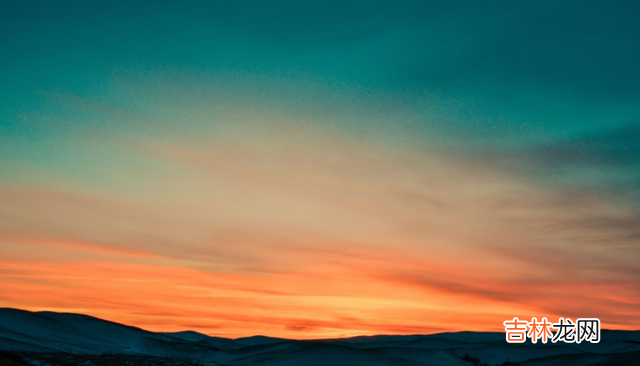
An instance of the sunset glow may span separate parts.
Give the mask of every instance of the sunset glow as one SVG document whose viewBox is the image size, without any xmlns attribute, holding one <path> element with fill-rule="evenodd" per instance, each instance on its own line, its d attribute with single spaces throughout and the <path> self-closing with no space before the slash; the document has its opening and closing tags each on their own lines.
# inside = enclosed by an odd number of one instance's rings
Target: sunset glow
<svg viewBox="0 0 640 366">
<path fill-rule="evenodd" d="M 15 3 L 0 13 L 2 53 L 0 77 L 0 307 L 82 313 L 155 331 L 191 330 L 232 338 L 258 334 L 299 339 L 381 334 L 426 334 L 449 331 L 503 331 L 503 320 L 514 318 L 598 317 L 607 329 L 640 329 L 640 305 L 640 169 L 640 75 L 633 59 L 638 57 L 638 24 L 622 11 L 610 20 L 593 6 L 571 20 L 551 16 L 546 24 L 553 32 L 529 32 L 543 12 L 531 9 L 458 7 L 413 4 L 334 9 L 338 3 L 308 8 L 288 2 L 276 10 L 252 3 L 247 9 L 215 2 L 191 2 L 180 8 L 174 4 L 100 6 L 87 3 L 69 4 L 70 13 L 45 2 L 34 8 Z M 574 34 L 575 25 L 595 24 L 606 32 Z M 565 50 L 567 39 L 576 49 L 577 57 Z M 443 12 L 455 27 L 440 23 Z"/>
</svg>

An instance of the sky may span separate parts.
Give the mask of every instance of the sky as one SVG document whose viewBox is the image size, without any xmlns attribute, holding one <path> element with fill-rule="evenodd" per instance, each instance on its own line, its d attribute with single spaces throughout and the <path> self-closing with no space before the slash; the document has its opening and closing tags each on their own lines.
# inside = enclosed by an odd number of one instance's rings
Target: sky
<svg viewBox="0 0 640 366">
<path fill-rule="evenodd" d="M 301 339 L 380 334 L 425 334 L 450 331 L 505 331 L 502 322 L 514 318 L 598 318 L 607 329 L 640 329 L 640 33 L 640 3 L 633 1 L 333 1 L 311 2 L 289 1 L 25 1 L 2 1 L 0 11 L 0 307 L 84 313 L 156 331 L 192 330 L 224 337 L 262 335 Z"/>
</svg>

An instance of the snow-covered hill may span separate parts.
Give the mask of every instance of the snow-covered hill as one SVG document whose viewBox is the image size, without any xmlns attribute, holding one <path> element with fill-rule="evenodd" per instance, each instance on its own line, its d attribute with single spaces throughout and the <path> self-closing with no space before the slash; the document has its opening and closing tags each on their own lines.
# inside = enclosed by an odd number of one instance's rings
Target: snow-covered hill
<svg viewBox="0 0 640 366">
<path fill-rule="evenodd" d="M 45 312 L 33 312 L 0 307 L 0 365 L 102 365 L 118 364 L 213 365 L 255 365 L 274 366 L 297 365 L 343 365 L 347 366 L 366 365 L 370 366 L 393 365 L 557 365 L 640 365 L 640 332 L 602 330 L 600 343 L 507 344 L 504 333 L 487 333 L 467 332 L 426 335 L 358 337 L 345 339 L 330 339 L 307 341 L 289 340 L 259 336 L 235 339 L 212 337 L 192 331 L 172 333 L 156 333 L 80 314 Z"/>
</svg>

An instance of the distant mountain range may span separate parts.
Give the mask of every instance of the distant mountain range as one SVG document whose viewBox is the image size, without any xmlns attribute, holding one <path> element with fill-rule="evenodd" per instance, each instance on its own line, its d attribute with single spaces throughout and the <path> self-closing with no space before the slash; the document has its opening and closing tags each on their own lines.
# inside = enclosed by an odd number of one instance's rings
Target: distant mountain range
<svg viewBox="0 0 640 366">
<path fill-rule="evenodd" d="M 80 314 L 47 312 L 32 312 L 8 308 L 0 308 L 0 366 L 31 365 L 35 366 L 58 365 L 88 366 L 115 365 L 210 365 L 312 366 L 319 365 L 371 366 L 392 365 L 403 366 L 418 365 L 640 365 L 640 331 L 602 331 L 600 343 L 594 344 L 543 343 L 508 344 L 503 333 L 460 332 L 425 335 L 355 337 L 343 339 L 291 340 L 259 336 L 235 339 L 213 337 L 191 331 L 172 333 L 156 333 Z"/>
</svg>

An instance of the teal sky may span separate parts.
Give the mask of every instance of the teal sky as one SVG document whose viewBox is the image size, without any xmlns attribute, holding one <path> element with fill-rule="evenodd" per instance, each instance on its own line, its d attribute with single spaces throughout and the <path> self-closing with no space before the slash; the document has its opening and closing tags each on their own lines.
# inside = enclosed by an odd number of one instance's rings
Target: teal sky
<svg viewBox="0 0 640 366">
<path fill-rule="evenodd" d="M 102 1 L 3 1 L 0 8 L 0 256 L 13 264 L 84 260 L 76 251 L 40 256 L 21 251 L 39 240 L 74 241 L 109 248 L 147 252 L 164 258 L 161 264 L 216 273 L 252 273 L 282 268 L 297 271 L 299 257 L 280 259 L 261 253 L 277 243 L 292 248 L 361 247 L 452 261 L 456 254 L 471 262 L 471 252 L 480 251 L 502 272 L 510 260 L 526 262 L 526 271 L 504 277 L 483 266 L 477 288 L 459 287 L 472 277 L 459 276 L 447 287 L 430 270 L 412 269 L 409 276 L 402 262 L 383 271 L 430 288 L 518 305 L 507 293 L 512 286 L 533 287 L 552 303 L 563 286 L 575 286 L 579 298 L 594 302 L 593 308 L 537 304 L 540 315 L 592 312 L 614 327 L 623 327 L 638 313 L 629 309 L 639 304 L 640 208 L 640 3 L 633 1 L 334 1 L 312 2 L 288 1 Z M 587 283 L 624 287 L 624 300 L 610 294 L 597 297 Z M 26 297 L 0 298 L 9 307 L 53 307 Z M 342 273 L 331 266 L 347 258 L 321 259 L 323 279 Z M 319 325 L 315 334 L 338 334 Z M 90 310 L 107 312 L 105 307 L 85 305 Z M 448 329 L 444 320 L 434 325 L 434 329 Z M 543 282 L 555 291 L 542 291 Z M 112 314 L 130 314 L 109 308 Z"/>
<path fill-rule="evenodd" d="M 101 5 L 78 2 L 11 2 L 2 6 L 2 130 L 8 142 L 2 152 L 25 159 L 44 158 L 36 152 L 17 151 L 10 146 L 17 140 L 65 138 L 45 132 L 40 136 L 31 128 L 36 121 L 25 121 L 25 114 L 39 114 L 41 127 L 55 127 L 60 134 L 70 133 L 58 127 L 61 119 L 73 125 L 69 129 L 97 128 L 101 130 L 136 129 L 129 123 L 117 124 L 104 115 L 78 116 L 82 112 L 60 100 L 64 96 L 131 110 L 141 114 L 164 113 L 146 90 L 176 82 L 188 90 L 177 98 L 190 100 L 216 89 L 246 102 L 319 114 L 332 110 L 344 131 L 384 130 L 390 133 L 436 139 L 445 148 L 499 159 L 516 155 L 542 170 L 536 174 L 559 174 L 566 170 L 626 169 L 638 162 L 637 133 L 640 84 L 637 8 L 632 2 L 579 2 L 519 4 L 504 2 L 430 2 L 279 3 L 261 2 L 190 2 L 185 4 L 108 2 Z M 353 113 L 401 113 L 399 118 L 355 118 Z"/>
</svg>

